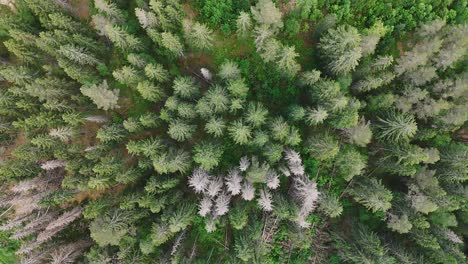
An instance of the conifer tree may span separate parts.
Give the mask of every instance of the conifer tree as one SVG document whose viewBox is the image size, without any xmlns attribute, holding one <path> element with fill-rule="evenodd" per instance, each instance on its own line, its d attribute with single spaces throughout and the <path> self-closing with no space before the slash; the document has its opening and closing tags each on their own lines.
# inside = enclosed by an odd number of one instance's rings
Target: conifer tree
<svg viewBox="0 0 468 264">
<path fill-rule="evenodd" d="M 119 48 L 125 51 L 130 50 L 134 50 L 136 51 L 142 49 L 142 44 L 140 40 L 136 37 L 130 34 L 122 28 L 116 25 L 113 25 L 109 24 L 105 26 L 105 33 L 108 38 Z"/>
<path fill-rule="evenodd" d="M 380 123 L 377 125 L 380 131 L 379 137 L 382 139 L 386 139 L 392 141 L 399 141 L 411 139 L 415 134 L 417 130 L 417 126 L 416 122 L 414 118 L 411 114 L 407 113 L 399 113 L 392 110 L 385 119 L 379 118 Z"/>
<path fill-rule="evenodd" d="M 349 26 L 341 26 L 336 29 L 330 29 L 320 40 L 320 50 L 322 55 L 326 60 L 327 64 L 326 65 L 328 70 L 335 75 L 346 74 L 353 70 L 357 65 L 362 55 L 361 42 L 361 37 L 356 28 Z"/>
<path fill-rule="evenodd" d="M 350 193 L 356 201 L 360 203 L 370 210 L 374 212 L 381 211 L 387 211 L 391 206 L 391 201 L 393 197 L 392 192 L 385 188 L 382 182 L 374 178 L 367 179 L 361 178 L 355 182 L 355 186 L 350 190 Z"/>
<path fill-rule="evenodd" d="M 162 89 L 156 85 L 155 85 L 148 81 L 139 82 L 136 88 L 137 90 L 143 98 L 149 101 L 153 102 L 157 102 L 161 100 L 164 95 Z"/>
<path fill-rule="evenodd" d="M 119 94 L 119 90 L 109 90 L 109 88 L 106 79 L 100 84 L 94 84 L 90 86 L 86 85 L 81 87 L 81 91 L 85 96 L 90 97 L 92 101 L 96 104 L 98 108 L 105 110 L 113 109 L 118 107 L 117 103 Z"/>
<path fill-rule="evenodd" d="M 236 21 L 237 29 L 237 33 L 240 35 L 245 35 L 248 33 L 252 26 L 251 18 L 249 14 L 243 11 L 241 11 Z"/>
<path fill-rule="evenodd" d="M 260 24 L 268 27 L 274 30 L 279 29 L 283 27 L 282 16 L 281 12 L 275 5 L 271 0 L 260 0 L 255 6 L 251 7 L 251 11 L 252 15 L 256 22 Z"/>
<path fill-rule="evenodd" d="M 187 140 L 191 138 L 193 133 L 195 132 L 196 127 L 197 126 L 188 124 L 184 121 L 179 119 L 175 119 L 177 120 L 172 121 L 169 125 L 168 133 L 170 137 L 178 141 L 183 141 Z"/>
<path fill-rule="evenodd" d="M 184 24 L 185 36 L 190 45 L 192 45 L 195 49 L 206 50 L 210 50 L 213 45 L 212 31 L 206 26 L 197 22 L 193 23 L 185 19 Z"/>
<path fill-rule="evenodd" d="M 196 145 L 194 148 L 194 154 L 193 158 L 196 163 L 200 164 L 201 169 L 210 170 L 217 166 L 218 165 L 222 155 L 223 154 L 223 150 L 221 146 L 217 144 L 213 144 L 208 142 L 200 142 L 202 143 Z"/>
</svg>

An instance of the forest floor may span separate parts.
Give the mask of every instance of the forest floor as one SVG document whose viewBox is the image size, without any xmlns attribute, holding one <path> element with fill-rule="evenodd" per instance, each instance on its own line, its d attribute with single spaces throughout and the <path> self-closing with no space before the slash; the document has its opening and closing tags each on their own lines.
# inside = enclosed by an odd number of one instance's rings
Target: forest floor
<svg viewBox="0 0 468 264">
<path fill-rule="evenodd" d="M 73 0 L 72 2 L 72 6 L 76 9 L 72 12 L 81 19 L 86 20 L 89 18 L 90 14 L 90 0 Z"/>
</svg>

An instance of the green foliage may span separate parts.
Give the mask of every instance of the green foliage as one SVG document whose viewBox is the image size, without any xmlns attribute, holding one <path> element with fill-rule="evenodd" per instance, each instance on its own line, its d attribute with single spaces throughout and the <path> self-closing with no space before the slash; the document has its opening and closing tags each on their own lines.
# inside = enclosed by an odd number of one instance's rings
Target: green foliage
<svg viewBox="0 0 468 264">
<path fill-rule="evenodd" d="M 347 74 L 357 66 L 362 55 L 361 46 L 361 37 L 356 28 L 341 26 L 336 29 L 330 29 L 324 36 L 320 38 L 320 48 L 322 56 L 326 59 L 327 63 L 326 65 L 328 70 L 335 75 L 343 74 Z"/>
<path fill-rule="evenodd" d="M 223 149 L 221 145 L 207 142 L 201 142 L 194 147 L 194 153 L 193 158 L 196 163 L 200 164 L 200 168 L 207 170 L 211 170 L 219 164 L 221 157 L 223 153 Z"/>
<path fill-rule="evenodd" d="M 382 211 L 387 211 L 391 206 L 391 201 L 393 197 L 392 192 L 385 188 L 382 182 L 374 178 L 368 179 L 362 178 L 356 182 L 354 187 L 350 190 L 350 194 L 353 196 L 356 201 L 362 204 L 367 208 L 373 212 Z"/>
<path fill-rule="evenodd" d="M 294 1 L 208 0 L 186 1 L 173 0 L 125 1 L 95 0 L 87 6 L 87 1 L 18 0 L 5 2 L 0 8 L 0 207 L 0 245 L 0 262 L 109 263 L 340 263 L 465 263 L 466 205 L 467 155 L 463 127 L 467 120 L 466 94 L 466 0 L 428 1 L 298 0 Z M 18 239 L 18 243 L 6 239 L 7 235 Z"/>
</svg>

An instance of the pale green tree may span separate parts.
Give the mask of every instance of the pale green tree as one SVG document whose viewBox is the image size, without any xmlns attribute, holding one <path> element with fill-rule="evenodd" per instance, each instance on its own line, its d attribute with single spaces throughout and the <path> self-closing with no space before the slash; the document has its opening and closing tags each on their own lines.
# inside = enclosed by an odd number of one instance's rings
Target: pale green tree
<svg viewBox="0 0 468 264">
<path fill-rule="evenodd" d="M 275 5 L 271 0 L 260 0 L 256 5 L 251 7 L 251 12 L 253 17 L 257 23 L 267 26 L 272 29 L 275 30 L 281 29 L 283 27 L 282 16 L 281 12 Z"/>
<path fill-rule="evenodd" d="M 315 84 L 320 78 L 321 74 L 321 72 L 317 70 L 308 70 L 310 71 L 306 71 L 301 74 L 301 82 L 305 85 L 311 86 Z"/>
<path fill-rule="evenodd" d="M 352 148 L 343 148 L 337 156 L 335 162 L 336 168 L 336 172 L 346 180 L 349 181 L 355 176 L 362 174 L 367 165 L 366 159 L 356 150 Z"/>
<path fill-rule="evenodd" d="M 292 46 L 288 47 L 283 47 L 283 48 L 279 54 L 278 67 L 278 68 L 284 75 L 289 77 L 293 77 L 300 71 L 301 67 L 297 61 L 296 62 L 296 58 L 300 55 L 294 50 L 296 49 Z"/>
<path fill-rule="evenodd" d="M 199 88 L 194 79 L 191 77 L 180 76 L 175 79 L 173 85 L 174 93 L 179 96 L 183 98 L 188 98 L 186 99 L 192 98 L 198 95 L 199 93 Z"/>
<path fill-rule="evenodd" d="M 183 53 L 184 49 L 183 45 L 178 37 L 170 32 L 164 32 L 160 34 L 160 41 L 162 46 L 167 49 L 175 55 L 179 56 L 184 54 Z"/>
<path fill-rule="evenodd" d="M 252 132 L 250 127 L 246 125 L 240 120 L 235 120 L 228 128 L 229 133 L 234 142 L 240 145 L 242 145 L 247 144 L 252 137 Z"/>
<path fill-rule="evenodd" d="M 268 112 L 265 108 L 261 103 L 250 103 L 245 114 L 245 121 L 254 127 L 259 127 L 264 124 L 265 124 L 268 114 Z"/>
<path fill-rule="evenodd" d="M 228 83 L 227 89 L 232 96 L 240 98 L 246 98 L 249 90 L 249 88 L 243 78 L 238 78 L 236 79 L 230 80 Z"/>
<path fill-rule="evenodd" d="M 142 48 L 142 44 L 140 40 L 136 37 L 132 35 L 122 28 L 118 26 L 109 24 L 105 26 L 105 31 L 106 35 L 112 42 L 115 46 L 123 50 L 139 50 Z"/>
<path fill-rule="evenodd" d="M 227 60 L 220 66 L 219 75 L 220 77 L 225 80 L 235 79 L 239 79 L 241 75 L 240 69 L 236 63 L 232 61 Z"/>
<path fill-rule="evenodd" d="M 380 133 L 378 135 L 379 138 L 394 141 L 410 140 L 416 133 L 417 131 L 417 125 L 414 116 L 408 113 L 399 113 L 395 111 L 390 111 L 386 118 L 379 118 L 379 124 L 377 124 Z"/>
<path fill-rule="evenodd" d="M 200 165 L 201 169 L 210 170 L 214 168 L 218 165 L 222 155 L 224 151 L 221 145 L 208 142 L 201 142 L 194 146 L 193 154 L 193 160 Z"/>
<path fill-rule="evenodd" d="M 242 36 L 242 35 L 246 35 L 252 27 L 252 23 L 251 18 L 249 14 L 243 11 L 242 10 L 239 14 L 238 18 L 236 19 L 237 33 Z"/>
<path fill-rule="evenodd" d="M 209 29 L 206 25 L 196 22 L 192 23 L 191 21 L 185 20 L 184 25 L 185 36 L 189 44 L 196 49 L 204 50 L 208 50 L 212 48 L 213 44 L 212 30 Z"/>
<path fill-rule="evenodd" d="M 328 133 L 323 134 L 315 135 L 308 140 L 307 145 L 307 149 L 310 154 L 315 158 L 319 160 L 328 160 L 334 158 L 338 154 L 339 150 L 339 144 L 337 140 L 332 136 Z"/>
<path fill-rule="evenodd" d="M 323 212 L 326 215 L 332 218 L 334 218 L 338 217 L 342 214 L 343 210 L 343 208 L 340 202 L 339 203 L 339 198 L 335 196 L 332 194 L 325 193 L 321 193 L 320 195 L 319 202 L 319 210 Z"/>
<path fill-rule="evenodd" d="M 321 54 L 326 61 L 326 65 L 328 70 L 335 75 L 346 74 L 355 69 L 362 55 L 361 42 L 361 37 L 356 28 L 349 26 L 341 26 L 336 29 L 330 29 L 320 40 L 320 46 L 319 46 Z"/>
<path fill-rule="evenodd" d="M 384 187 L 381 181 L 374 178 L 366 179 L 368 178 L 362 178 L 357 181 L 355 181 L 354 185 L 349 192 L 357 202 L 361 204 L 373 212 L 382 211 L 387 211 L 391 206 L 391 201 L 393 197 L 392 192 Z"/>
<path fill-rule="evenodd" d="M 309 107 L 306 111 L 305 116 L 305 120 L 307 124 L 312 126 L 317 125 L 322 123 L 326 120 L 328 116 L 328 112 L 320 106 L 315 109 L 310 109 Z"/>
<path fill-rule="evenodd" d="M 213 117 L 206 123 L 205 127 L 205 131 L 210 134 L 216 137 L 218 137 L 222 136 L 224 132 L 226 127 L 226 123 L 222 118 L 218 117 Z"/>
<path fill-rule="evenodd" d="M 130 228 L 129 223 L 131 218 L 128 212 L 120 210 L 115 210 L 97 218 L 92 222 L 90 226 L 90 230 L 91 236 L 96 243 L 101 246 L 112 245 L 118 245 L 123 236 L 128 233 Z"/>
<path fill-rule="evenodd" d="M 123 21 L 124 16 L 122 11 L 117 7 L 115 3 L 110 2 L 106 0 L 94 0 L 94 5 L 97 10 L 105 15 L 110 18 L 119 21 Z"/>
<path fill-rule="evenodd" d="M 195 125 L 191 125 L 180 119 L 177 119 L 169 123 L 168 133 L 170 137 L 178 141 L 184 141 L 190 139 L 195 131 L 196 127 Z"/>
<path fill-rule="evenodd" d="M 204 97 L 205 98 L 208 105 L 211 109 L 210 111 L 214 112 L 215 113 L 220 113 L 224 112 L 228 110 L 229 98 L 226 91 L 223 87 L 215 85 L 209 88 Z"/>
<path fill-rule="evenodd" d="M 149 63 L 145 66 L 144 71 L 146 76 L 151 79 L 155 80 L 159 82 L 164 82 L 168 80 L 169 78 L 169 73 L 161 64 L 157 64 Z"/>
<path fill-rule="evenodd" d="M 119 90 L 115 89 L 116 90 L 110 90 L 105 79 L 102 83 L 98 84 L 94 84 L 90 86 L 86 85 L 80 88 L 82 94 L 90 98 L 96 105 L 100 109 L 106 110 L 118 108 L 117 102 L 119 97 Z"/>
<path fill-rule="evenodd" d="M 345 129 L 344 131 L 348 141 L 352 144 L 354 144 L 358 146 L 364 147 L 371 142 L 372 136 L 372 131 L 370 127 L 370 122 L 366 122 L 364 118 L 361 118 L 359 122 L 353 127 Z"/>
<path fill-rule="evenodd" d="M 101 142 L 106 143 L 114 141 L 119 141 L 126 137 L 127 133 L 123 126 L 118 124 L 111 124 L 113 125 L 106 126 L 99 129 L 96 135 L 96 138 L 100 140 Z"/>
<path fill-rule="evenodd" d="M 142 81 L 144 82 L 139 82 L 136 88 L 136 89 L 144 99 L 145 99 L 152 102 L 156 102 L 161 101 L 162 97 L 163 99 L 164 94 L 163 90 L 157 85 L 154 84 L 148 81 Z"/>
<path fill-rule="evenodd" d="M 112 74 L 115 79 L 121 83 L 129 86 L 134 85 L 136 85 L 142 78 L 139 73 L 134 67 L 130 66 L 124 66 L 120 68 L 115 70 L 114 70 Z"/>
<path fill-rule="evenodd" d="M 93 66 L 100 62 L 92 55 L 86 49 L 78 47 L 72 44 L 68 44 L 68 45 L 61 46 L 58 52 L 61 55 L 81 65 L 89 65 Z"/>
</svg>

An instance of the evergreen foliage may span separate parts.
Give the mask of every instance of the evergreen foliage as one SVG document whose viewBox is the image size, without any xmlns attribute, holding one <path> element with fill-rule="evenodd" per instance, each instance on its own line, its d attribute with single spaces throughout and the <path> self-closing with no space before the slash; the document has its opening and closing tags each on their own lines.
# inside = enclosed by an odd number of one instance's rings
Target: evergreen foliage
<svg viewBox="0 0 468 264">
<path fill-rule="evenodd" d="M 466 263 L 467 209 L 466 189 L 468 150 L 466 144 L 468 21 L 465 1 L 392 1 L 152 0 L 120 1 L 0 0 L 0 245 L 0 263 L 390 263 Z"/>
</svg>

